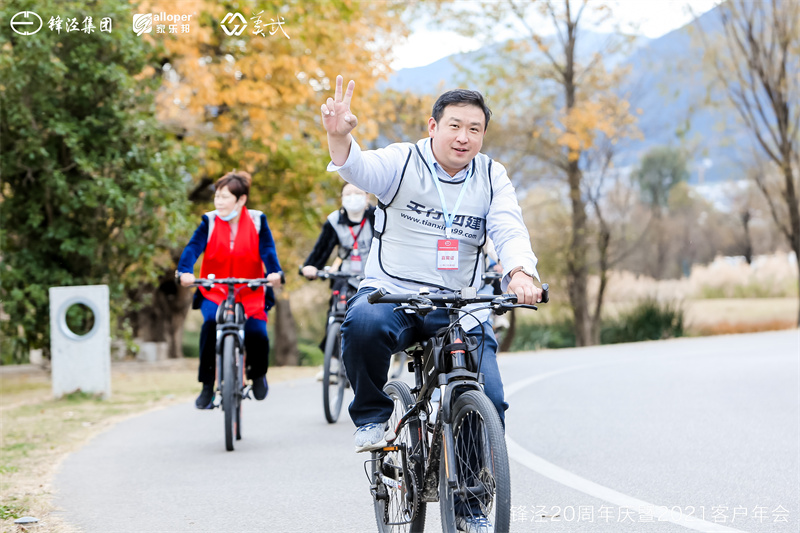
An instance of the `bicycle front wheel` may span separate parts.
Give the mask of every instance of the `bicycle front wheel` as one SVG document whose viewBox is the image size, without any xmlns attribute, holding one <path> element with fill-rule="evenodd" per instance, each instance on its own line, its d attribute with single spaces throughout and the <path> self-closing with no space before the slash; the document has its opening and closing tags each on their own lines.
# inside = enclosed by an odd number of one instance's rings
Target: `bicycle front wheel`
<svg viewBox="0 0 800 533">
<path fill-rule="evenodd" d="M 422 428 L 420 420 L 411 419 L 402 427 L 392 444 L 404 446 L 406 451 L 372 452 L 372 480 L 374 487 L 374 505 L 377 524 L 380 533 L 422 533 L 424 529 L 426 506 L 421 497 L 423 477 L 422 453 L 421 446 Z M 399 381 L 390 381 L 383 389 L 394 400 L 394 409 L 388 424 L 395 429 L 400 419 L 415 402 L 407 384 Z M 414 463 L 409 460 L 412 455 L 418 456 L 420 463 Z M 404 472 L 403 466 L 404 460 L 407 467 Z"/>
<path fill-rule="evenodd" d="M 347 380 L 341 356 L 341 322 L 334 322 L 329 325 L 327 332 L 324 356 L 323 379 L 323 403 L 325 418 L 330 423 L 336 423 L 340 414 Z"/>
<path fill-rule="evenodd" d="M 442 457 L 440 473 L 440 504 L 442 524 L 445 531 L 456 531 L 461 518 L 474 518 L 484 517 L 489 520 L 497 532 L 508 531 L 510 527 L 510 478 L 507 452 L 502 425 L 494 405 L 481 391 L 467 391 L 460 395 L 453 404 L 454 463 L 457 482 L 454 488 L 448 486 L 445 464 L 444 451 Z"/>
<path fill-rule="evenodd" d="M 237 432 L 237 417 L 238 404 L 236 368 L 236 349 L 234 337 L 228 334 L 223 341 L 222 374 L 222 405 L 224 413 L 225 433 L 225 442 L 227 451 L 234 451 L 234 442 Z"/>
<path fill-rule="evenodd" d="M 236 408 L 235 425 L 236 434 L 235 435 L 236 440 L 241 440 L 242 425 L 241 420 L 241 412 L 244 395 L 242 394 L 245 381 L 245 371 L 246 367 L 243 355 L 238 347 L 235 347 L 234 350 L 237 366 L 236 398 L 235 399 Z"/>
</svg>

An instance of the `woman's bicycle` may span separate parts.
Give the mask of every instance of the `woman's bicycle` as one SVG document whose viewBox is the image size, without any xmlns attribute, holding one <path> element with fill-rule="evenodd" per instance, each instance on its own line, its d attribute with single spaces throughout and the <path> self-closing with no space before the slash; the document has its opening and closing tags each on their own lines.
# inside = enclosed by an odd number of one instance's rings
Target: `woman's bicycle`
<svg viewBox="0 0 800 533">
<path fill-rule="evenodd" d="M 424 315 L 439 308 L 448 308 L 451 323 L 425 342 L 413 345 L 407 351 L 415 380 L 414 389 L 400 381 L 390 381 L 383 389 L 395 402 L 389 423 L 396 436 L 386 447 L 372 453 L 368 475 L 379 532 L 423 532 L 427 502 L 439 502 L 443 531 L 463 529 L 458 522 L 464 518 L 489 521 L 497 532 L 508 531 L 510 526 L 510 475 L 503 427 L 495 407 L 482 390 L 483 376 L 479 371 L 484 340 L 467 336 L 460 323 L 462 317 L 488 307 L 499 314 L 518 307 L 537 309 L 535 305 L 516 304 L 516 295 L 479 295 L 473 287 L 452 293 L 388 294 L 381 288 L 369 295 L 368 302 L 399 304 L 395 311 Z M 463 307 L 476 302 L 487 305 L 467 311 Z M 547 284 L 543 284 L 543 303 L 549 300 Z"/>
<path fill-rule="evenodd" d="M 246 358 L 244 341 L 245 315 L 243 305 L 235 301 L 236 293 L 244 286 L 252 289 L 271 286 L 267 279 L 223 278 L 215 278 L 211 274 L 209 278 L 197 278 L 192 286 L 200 286 L 210 288 L 217 284 L 224 284 L 228 286 L 227 298 L 218 308 L 216 319 L 216 388 L 212 404 L 214 408 L 222 406 L 224 413 L 226 451 L 234 451 L 234 440 L 241 440 L 241 404 L 243 399 L 250 398 L 251 386 L 246 384 L 245 373 L 245 362 Z M 237 284 L 240 288 L 236 289 Z"/>
<path fill-rule="evenodd" d="M 349 293 L 348 289 L 350 280 L 362 280 L 364 276 L 335 271 L 326 270 L 317 271 L 317 279 L 326 280 L 341 280 L 342 284 L 337 284 L 346 289 L 333 288 L 331 294 L 331 306 L 327 316 L 322 381 L 323 407 L 326 420 L 330 423 L 337 423 L 341 411 L 345 389 L 350 386 L 341 357 L 341 335 L 340 330 L 345 317 Z M 351 292 L 355 294 L 355 287 Z"/>
</svg>

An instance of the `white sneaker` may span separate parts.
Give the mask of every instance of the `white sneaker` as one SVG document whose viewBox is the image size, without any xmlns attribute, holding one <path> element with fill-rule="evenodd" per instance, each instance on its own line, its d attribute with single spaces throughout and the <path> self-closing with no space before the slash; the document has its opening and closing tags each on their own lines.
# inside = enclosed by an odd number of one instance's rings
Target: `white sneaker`
<svg viewBox="0 0 800 533">
<path fill-rule="evenodd" d="M 456 516 L 456 527 L 459 532 L 470 533 L 494 533 L 494 528 L 490 521 L 484 516 Z"/>
<path fill-rule="evenodd" d="M 495 331 L 503 329 L 508 329 L 510 326 L 510 322 L 508 318 L 504 315 L 493 316 Z"/>
<path fill-rule="evenodd" d="M 329 383 L 334 385 L 338 384 L 339 365 L 338 358 L 331 359 Z M 324 367 L 315 376 L 315 380 L 318 382 L 322 382 L 324 378 Z"/>
<path fill-rule="evenodd" d="M 393 441 L 396 436 L 393 430 L 389 428 L 386 424 L 371 423 L 360 426 L 355 433 L 355 450 L 357 453 L 377 450 L 386 446 L 388 442 Z"/>
</svg>

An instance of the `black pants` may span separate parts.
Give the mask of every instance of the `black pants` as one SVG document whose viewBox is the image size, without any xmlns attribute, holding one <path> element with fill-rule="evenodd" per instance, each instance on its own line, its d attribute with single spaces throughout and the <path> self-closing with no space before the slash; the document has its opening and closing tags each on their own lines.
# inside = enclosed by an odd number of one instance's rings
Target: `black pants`
<svg viewBox="0 0 800 533">
<path fill-rule="evenodd" d="M 263 327 L 263 321 L 248 318 L 245 324 L 246 375 L 249 380 L 265 375 L 268 369 L 269 341 L 268 336 L 260 331 Z M 214 384 L 215 380 L 216 358 L 215 346 L 216 338 L 216 320 L 208 320 L 203 323 L 200 338 L 200 357 L 198 381 L 207 384 Z"/>
</svg>

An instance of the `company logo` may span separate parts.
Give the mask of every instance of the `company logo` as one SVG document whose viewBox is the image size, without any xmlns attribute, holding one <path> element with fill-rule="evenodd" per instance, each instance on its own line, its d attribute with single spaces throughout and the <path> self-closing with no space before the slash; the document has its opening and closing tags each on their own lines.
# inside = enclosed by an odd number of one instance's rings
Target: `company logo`
<svg viewBox="0 0 800 533">
<path fill-rule="evenodd" d="M 32 35 L 38 32 L 43 27 L 43 21 L 36 12 L 24 11 L 16 14 L 10 19 L 10 26 L 15 33 L 22 35 Z"/>
<path fill-rule="evenodd" d="M 152 33 L 155 26 L 155 33 L 160 34 L 168 33 L 173 34 L 190 32 L 190 22 L 193 15 L 179 14 L 169 14 L 163 12 L 159 13 L 133 14 L 132 30 L 140 37 L 143 33 Z"/>
<path fill-rule="evenodd" d="M 238 13 L 227 13 L 221 22 L 220 25 L 225 33 L 230 36 L 238 36 L 242 34 L 247 26 L 247 22 L 241 14 L 237 12 Z M 241 21 L 242 25 L 238 24 L 233 25 L 237 19 Z M 227 25 L 232 25 L 231 30 Z"/>
<path fill-rule="evenodd" d="M 133 17 L 132 29 L 139 37 L 144 33 L 152 33 L 153 15 L 148 13 L 149 14 L 134 14 Z"/>
</svg>

